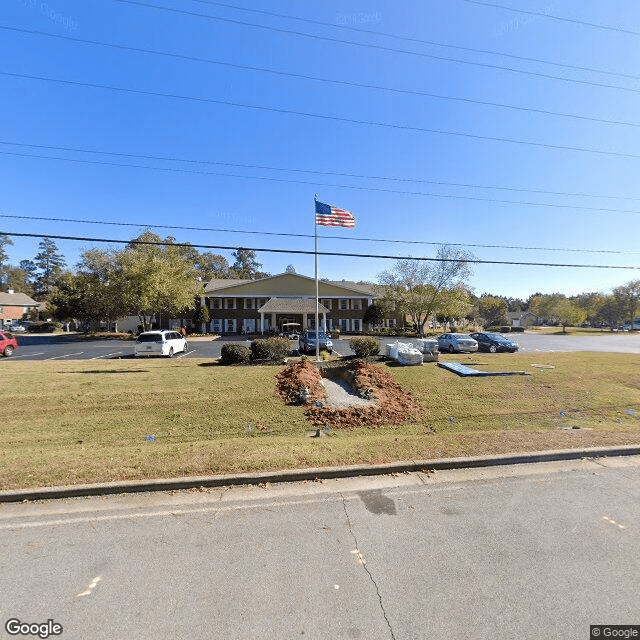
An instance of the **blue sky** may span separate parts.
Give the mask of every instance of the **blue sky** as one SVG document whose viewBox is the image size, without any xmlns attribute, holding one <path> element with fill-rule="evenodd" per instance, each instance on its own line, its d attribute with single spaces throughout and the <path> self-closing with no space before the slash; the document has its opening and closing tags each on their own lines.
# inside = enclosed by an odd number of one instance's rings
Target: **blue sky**
<svg viewBox="0 0 640 640">
<path fill-rule="evenodd" d="M 319 228 L 319 249 L 342 255 L 319 258 L 321 278 L 374 280 L 394 261 L 348 256 L 354 254 L 432 257 L 438 243 L 463 243 L 482 260 L 640 267 L 638 169 L 640 165 L 640 11 L 635 0 L 588 4 L 571 0 L 502 1 L 495 3 L 540 14 L 533 15 L 464 0 L 339 2 L 142 0 L 131 3 L 112 0 L 3 0 L 0 17 L 0 231 L 129 240 L 148 226 L 204 227 L 210 230 L 155 228 L 156 233 L 196 244 L 314 251 L 313 197 L 349 210 L 356 216 L 356 229 Z M 640 276 L 637 270 L 491 265 L 476 265 L 471 283 L 477 294 L 487 292 L 525 298 L 536 292 L 606 290 Z M 292 263 L 298 272 L 313 277 L 313 256 L 257 252 L 265 270 L 276 274 Z M 12 264 L 36 255 L 38 238 L 16 238 L 8 251 Z M 72 266 L 82 250 L 100 243 L 59 240 L 56 244 Z M 33 220 L 29 217 L 121 223 L 129 226 Z M 85 84 L 117 87 L 128 91 L 89 87 Z M 34 77 L 84 84 L 64 84 Z"/>
</svg>

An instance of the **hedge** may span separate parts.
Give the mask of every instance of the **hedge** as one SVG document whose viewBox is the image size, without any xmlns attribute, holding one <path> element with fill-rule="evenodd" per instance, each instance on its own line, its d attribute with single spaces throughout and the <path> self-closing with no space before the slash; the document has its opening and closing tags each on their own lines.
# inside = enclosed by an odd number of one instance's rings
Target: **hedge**
<svg viewBox="0 0 640 640">
<path fill-rule="evenodd" d="M 380 350 L 380 343 L 375 338 L 369 337 L 354 337 L 349 340 L 349 346 L 354 351 L 356 356 L 360 358 L 378 354 Z"/>
<path fill-rule="evenodd" d="M 288 356 L 290 351 L 290 342 L 288 338 L 280 337 L 272 337 L 265 339 L 257 339 L 252 341 L 250 346 L 251 360 L 271 360 L 276 361 L 281 360 Z"/>
<path fill-rule="evenodd" d="M 248 363 L 251 358 L 251 350 L 244 345 L 233 343 L 223 344 L 221 350 L 221 356 L 220 363 L 226 365 L 244 363 Z"/>
</svg>

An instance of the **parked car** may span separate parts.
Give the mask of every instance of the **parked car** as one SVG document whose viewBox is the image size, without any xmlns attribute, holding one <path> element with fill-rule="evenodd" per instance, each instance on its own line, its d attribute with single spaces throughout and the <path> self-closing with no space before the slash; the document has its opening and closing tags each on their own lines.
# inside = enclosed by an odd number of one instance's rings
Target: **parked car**
<svg viewBox="0 0 640 640">
<path fill-rule="evenodd" d="M 14 350 L 18 348 L 18 343 L 16 338 L 12 334 L 7 331 L 0 331 L 0 353 L 6 357 L 13 355 Z"/>
<path fill-rule="evenodd" d="M 21 324 L 13 323 L 10 326 L 10 331 L 13 333 L 24 333 L 27 331 L 26 327 Z"/>
<path fill-rule="evenodd" d="M 455 333 L 445 333 L 437 337 L 439 351 L 442 352 L 448 351 L 449 353 L 460 352 L 476 352 L 478 349 L 478 343 L 469 334 Z"/>
<path fill-rule="evenodd" d="M 175 353 L 186 352 L 188 348 L 188 344 L 186 338 L 177 331 L 159 330 L 157 331 L 149 331 L 141 333 L 137 338 L 134 350 L 135 356 L 149 356 L 158 355 L 172 357 Z"/>
<path fill-rule="evenodd" d="M 299 340 L 299 349 L 301 353 L 315 353 L 316 349 L 316 340 L 318 340 L 320 350 L 325 350 L 331 354 L 333 350 L 333 344 L 328 335 L 322 331 L 318 332 L 314 330 L 304 331 Z M 316 334 L 318 334 L 318 338 L 316 338 Z"/>
<path fill-rule="evenodd" d="M 623 330 L 636 330 L 640 329 L 640 318 L 634 318 L 633 323 L 632 323 L 628 321 L 624 322 L 623 326 Z"/>
<path fill-rule="evenodd" d="M 519 344 L 511 340 L 500 334 L 483 332 L 484 333 L 473 333 L 469 335 L 478 342 L 478 351 L 487 351 L 491 353 L 502 352 L 509 352 L 513 353 L 519 349 Z"/>
</svg>

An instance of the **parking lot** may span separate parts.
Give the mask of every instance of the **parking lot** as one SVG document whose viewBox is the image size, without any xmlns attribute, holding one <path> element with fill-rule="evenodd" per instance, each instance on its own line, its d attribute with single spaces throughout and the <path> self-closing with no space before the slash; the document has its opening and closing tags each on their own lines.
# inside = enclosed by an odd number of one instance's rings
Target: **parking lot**
<svg viewBox="0 0 640 640">
<path fill-rule="evenodd" d="M 0 358 L 2 365 L 11 361 L 28 360 L 88 360 L 134 358 L 134 340 L 106 339 L 87 339 L 83 336 L 72 334 L 40 334 L 36 335 L 20 334 L 18 338 L 19 347 L 10 358 Z M 543 335 L 530 332 L 510 335 L 520 344 L 520 352 L 547 352 L 586 351 L 640 353 L 640 333 L 622 333 L 590 336 L 578 335 Z M 239 336 L 230 336 L 214 338 L 210 336 L 189 337 L 189 348 L 185 354 L 178 354 L 173 358 L 218 358 L 223 344 L 233 342 L 249 345 L 251 341 Z M 353 351 L 349 348 L 349 335 L 333 341 L 335 353 L 344 356 L 353 355 Z M 409 338 L 384 337 L 380 339 L 382 353 L 387 343 L 396 341 L 411 342 Z M 292 352 L 297 353 L 298 343 L 296 339 L 291 341 Z M 509 354 L 497 354 L 493 357 L 506 358 Z"/>
</svg>

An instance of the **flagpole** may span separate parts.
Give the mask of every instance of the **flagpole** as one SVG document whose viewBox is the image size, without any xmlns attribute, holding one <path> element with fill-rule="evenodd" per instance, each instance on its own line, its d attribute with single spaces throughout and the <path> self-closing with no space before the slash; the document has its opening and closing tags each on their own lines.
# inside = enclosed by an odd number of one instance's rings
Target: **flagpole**
<svg viewBox="0 0 640 640">
<path fill-rule="evenodd" d="M 314 197 L 314 216 L 315 238 L 315 293 L 316 297 L 315 316 L 316 346 L 316 362 L 320 362 L 319 353 L 319 329 L 318 325 L 319 319 L 319 315 L 318 311 L 319 307 L 319 296 L 318 273 L 318 245 L 317 222 L 316 208 L 317 194 Z"/>
</svg>

